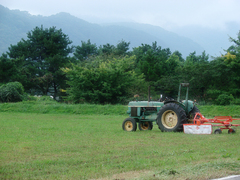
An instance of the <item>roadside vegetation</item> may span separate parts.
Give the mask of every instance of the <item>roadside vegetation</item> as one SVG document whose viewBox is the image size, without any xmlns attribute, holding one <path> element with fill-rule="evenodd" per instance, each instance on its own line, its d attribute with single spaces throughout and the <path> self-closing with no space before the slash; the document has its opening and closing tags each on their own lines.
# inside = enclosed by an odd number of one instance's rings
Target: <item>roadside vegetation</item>
<svg viewBox="0 0 240 180">
<path fill-rule="evenodd" d="M 12 103 L 0 103 L 0 112 L 7 112 L 26 113 L 49 114 L 67 114 L 72 115 L 70 114 L 83 115 L 122 115 L 126 117 L 127 105 L 115 104 L 116 105 L 107 104 L 103 105 L 99 104 L 89 104 L 91 103 L 74 104 L 60 103 L 56 101 L 48 96 L 43 96 L 41 97 L 29 97 L 28 96 L 29 100 L 20 102 Z M 236 118 L 240 118 L 240 105 L 230 105 L 226 106 L 214 105 L 197 105 L 197 106 L 203 115 L 207 117 L 211 118 L 215 116 L 231 116 Z"/>
<path fill-rule="evenodd" d="M 28 113 L 49 114 L 67 114 L 72 115 L 70 114 L 89 115 L 126 115 L 127 108 L 126 107 L 128 106 L 120 105 L 106 105 L 84 104 L 73 104 L 59 103 L 47 96 L 45 97 L 41 97 L 36 100 L 32 101 L 26 101 L 15 103 L 0 103 L 0 112 L 13 112 Z"/>
</svg>

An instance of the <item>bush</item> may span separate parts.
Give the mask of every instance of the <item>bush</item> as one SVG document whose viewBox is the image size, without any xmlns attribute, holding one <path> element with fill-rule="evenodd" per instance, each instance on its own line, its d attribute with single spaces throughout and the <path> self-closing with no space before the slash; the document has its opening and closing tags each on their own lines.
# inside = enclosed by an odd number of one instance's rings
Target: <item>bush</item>
<svg viewBox="0 0 240 180">
<path fill-rule="evenodd" d="M 233 99 L 231 102 L 232 105 L 240 105 L 240 99 Z"/>
<path fill-rule="evenodd" d="M 220 94 L 216 100 L 216 104 L 219 105 L 230 105 L 231 101 L 235 100 L 234 99 L 232 95 L 222 94 L 221 95 Z"/>
<path fill-rule="evenodd" d="M 3 102 L 15 102 L 22 101 L 24 98 L 24 89 L 22 84 L 18 82 L 12 82 L 5 84 L 1 86 L 0 87 L 0 101 Z"/>
<path fill-rule="evenodd" d="M 218 98 L 220 95 L 224 94 L 224 92 L 219 90 L 213 89 L 209 89 L 208 91 L 207 89 L 206 95 L 207 93 L 207 97 L 210 99 L 214 99 L 213 100 Z"/>
<path fill-rule="evenodd" d="M 24 101 L 37 101 L 37 97 L 29 95 L 25 95 L 26 97 L 25 96 Z"/>
<path fill-rule="evenodd" d="M 47 105 L 45 104 L 58 104 L 58 102 L 56 100 L 49 96 L 40 96 L 42 97 L 37 97 L 37 102 Z"/>
</svg>

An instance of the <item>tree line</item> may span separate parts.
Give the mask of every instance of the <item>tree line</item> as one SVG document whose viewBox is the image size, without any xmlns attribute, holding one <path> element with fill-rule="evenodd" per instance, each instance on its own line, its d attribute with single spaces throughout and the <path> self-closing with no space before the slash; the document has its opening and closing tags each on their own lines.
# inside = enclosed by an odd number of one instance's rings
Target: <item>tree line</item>
<svg viewBox="0 0 240 180">
<path fill-rule="evenodd" d="M 10 45 L 7 52 L 2 54 L 0 58 L 0 85 L 4 86 L 8 83 L 15 82 L 21 83 L 24 88 L 25 92 L 31 95 L 47 95 L 51 94 L 54 98 L 61 97 L 62 99 L 76 103 L 81 103 L 85 102 L 102 104 L 109 103 L 115 104 L 120 103 L 124 104 L 133 99 L 134 94 L 140 97 L 138 99 L 146 100 L 147 87 L 151 85 L 153 99 L 158 100 L 161 93 L 165 97 L 176 98 L 179 83 L 186 82 L 190 83 L 190 98 L 203 102 L 209 102 L 219 104 L 229 104 L 240 97 L 240 31 L 236 39 L 230 38 L 233 45 L 226 49 L 224 54 L 209 61 L 209 56 L 204 51 L 200 56 L 194 52 L 190 53 L 185 59 L 179 51 L 171 52 L 170 48 L 163 48 L 154 41 L 151 45 L 143 44 L 130 50 L 129 46 L 130 42 L 122 40 L 115 46 L 108 43 L 104 45 L 98 46 L 89 40 L 86 42 L 82 41 L 80 45 L 74 47 L 69 37 L 56 27 L 44 28 L 43 26 L 35 28 L 31 31 L 27 33 L 27 39 L 23 39 L 15 45 Z"/>
</svg>

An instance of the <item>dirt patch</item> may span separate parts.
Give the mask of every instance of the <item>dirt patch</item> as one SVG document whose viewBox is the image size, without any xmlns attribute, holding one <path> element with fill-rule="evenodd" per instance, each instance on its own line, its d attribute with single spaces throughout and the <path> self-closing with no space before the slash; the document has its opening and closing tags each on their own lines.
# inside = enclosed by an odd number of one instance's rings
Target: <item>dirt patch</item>
<svg viewBox="0 0 240 180">
<path fill-rule="evenodd" d="M 150 171 L 129 171 L 131 172 L 126 172 L 112 175 L 112 176 L 107 177 L 98 179 L 96 180 L 127 180 L 136 179 L 142 176 L 146 175 L 150 173 Z"/>
</svg>

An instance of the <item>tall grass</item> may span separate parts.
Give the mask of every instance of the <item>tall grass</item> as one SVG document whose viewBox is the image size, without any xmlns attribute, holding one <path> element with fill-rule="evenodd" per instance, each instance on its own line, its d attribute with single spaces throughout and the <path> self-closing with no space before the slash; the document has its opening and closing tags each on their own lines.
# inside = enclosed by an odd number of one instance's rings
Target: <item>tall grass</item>
<svg viewBox="0 0 240 180">
<path fill-rule="evenodd" d="M 15 103 L 0 103 L 0 112 L 18 112 L 29 113 L 52 114 L 71 114 L 92 115 L 96 114 L 101 115 L 126 115 L 127 105 L 113 105 L 109 104 L 105 105 L 87 104 L 71 104 L 59 103 L 51 99 L 44 97 L 34 101 L 26 101 Z M 215 105 L 197 105 L 203 115 L 207 117 L 221 116 L 227 116 L 240 117 L 240 105 L 219 106 Z"/>
<path fill-rule="evenodd" d="M 111 105 L 109 104 L 105 105 L 85 104 L 71 104 L 59 103 L 55 101 L 24 101 L 26 102 L 10 103 L 0 103 L 0 112 L 16 112 L 31 113 L 52 114 L 87 114 L 112 115 L 122 115 L 126 114 L 127 108 L 127 106 L 121 105 Z"/>
</svg>

